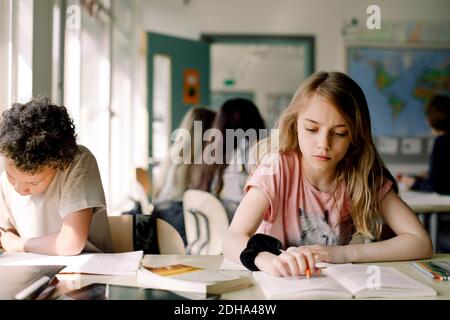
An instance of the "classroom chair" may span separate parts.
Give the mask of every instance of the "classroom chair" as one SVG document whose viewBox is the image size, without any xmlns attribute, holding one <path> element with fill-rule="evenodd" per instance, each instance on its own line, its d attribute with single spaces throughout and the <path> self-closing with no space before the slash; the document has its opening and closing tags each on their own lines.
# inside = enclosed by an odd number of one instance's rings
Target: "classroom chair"
<svg viewBox="0 0 450 320">
<path fill-rule="evenodd" d="M 183 196 L 183 211 L 185 226 L 187 243 L 186 250 L 187 254 L 206 254 L 213 255 L 222 253 L 223 239 L 228 228 L 229 224 L 226 211 L 219 199 L 207 192 L 199 190 L 187 190 Z"/>
<path fill-rule="evenodd" d="M 151 182 L 149 176 L 148 171 L 142 168 L 135 168 L 135 173 L 136 181 L 141 185 L 146 196 L 149 197 L 151 194 Z"/>
<path fill-rule="evenodd" d="M 151 183 L 147 171 L 141 168 L 136 168 L 134 174 L 132 181 L 132 198 L 135 202 L 139 204 L 141 212 L 145 215 L 149 215 L 153 210 L 153 206 L 148 200 L 151 193 Z"/>
<path fill-rule="evenodd" d="M 145 254 L 161 253 L 162 254 L 185 254 L 185 250 L 183 241 L 177 230 L 164 220 L 155 217 L 151 215 L 123 215 L 119 216 L 108 216 L 111 231 L 113 252 L 125 252 L 139 250 L 143 250 Z M 153 226 L 156 225 L 156 233 Z"/>
</svg>

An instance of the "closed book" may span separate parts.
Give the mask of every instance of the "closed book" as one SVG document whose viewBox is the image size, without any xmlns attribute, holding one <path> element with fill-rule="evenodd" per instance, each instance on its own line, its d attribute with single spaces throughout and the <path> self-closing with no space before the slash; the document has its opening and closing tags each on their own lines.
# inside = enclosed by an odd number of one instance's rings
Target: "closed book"
<svg viewBox="0 0 450 320">
<path fill-rule="evenodd" d="M 256 281 L 261 287 L 267 299 L 341 299 L 364 298 L 385 298 L 418 297 L 434 296 L 437 294 L 434 289 L 409 277 L 392 267 L 382 267 L 374 265 L 365 265 L 343 264 L 341 265 L 334 265 L 322 270 L 321 275 L 314 275 L 309 279 L 303 276 L 295 277 L 277 277 L 261 272 L 254 272 L 253 274 Z"/>
<path fill-rule="evenodd" d="M 142 266 L 137 273 L 137 278 L 138 284 L 144 287 L 184 292 L 191 292 L 203 294 L 219 294 L 240 289 L 251 285 L 251 277 L 245 276 L 235 273 L 216 270 L 209 270 L 182 264 L 176 264 L 167 266 L 153 267 Z"/>
</svg>

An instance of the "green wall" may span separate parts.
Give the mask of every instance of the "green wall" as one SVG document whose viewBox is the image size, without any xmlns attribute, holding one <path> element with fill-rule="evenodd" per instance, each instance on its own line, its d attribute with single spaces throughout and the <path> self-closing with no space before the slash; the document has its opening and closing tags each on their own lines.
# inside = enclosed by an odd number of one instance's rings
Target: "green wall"
<svg viewBox="0 0 450 320">
<path fill-rule="evenodd" d="M 152 156 L 152 137 L 151 126 L 152 122 L 153 80 L 153 56 L 156 54 L 162 54 L 171 58 L 172 78 L 171 84 L 172 94 L 171 100 L 172 104 L 171 109 L 172 119 L 171 123 L 172 131 L 180 125 L 181 121 L 185 114 L 194 105 L 187 105 L 183 103 L 183 71 L 187 68 L 197 69 L 200 74 L 200 104 L 204 106 L 209 106 L 210 98 L 210 75 L 209 71 L 210 61 L 209 43 L 184 39 L 155 33 L 147 32 L 147 76 L 149 123 L 149 155 Z"/>
</svg>

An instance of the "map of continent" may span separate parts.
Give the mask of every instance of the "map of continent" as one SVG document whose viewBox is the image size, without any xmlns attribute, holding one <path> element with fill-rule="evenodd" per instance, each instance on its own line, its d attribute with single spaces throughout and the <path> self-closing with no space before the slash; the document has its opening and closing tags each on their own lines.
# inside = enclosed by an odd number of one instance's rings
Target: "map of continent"
<svg viewBox="0 0 450 320">
<path fill-rule="evenodd" d="M 369 106 L 372 124 L 372 131 L 375 136 L 431 136 L 431 131 L 426 121 L 425 112 L 425 107 L 427 103 L 435 93 L 450 94 L 450 49 L 408 49 L 355 47 L 348 49 L 349 64 L 349 75 L 360 85 L 364 92 Z"/>
</svg>

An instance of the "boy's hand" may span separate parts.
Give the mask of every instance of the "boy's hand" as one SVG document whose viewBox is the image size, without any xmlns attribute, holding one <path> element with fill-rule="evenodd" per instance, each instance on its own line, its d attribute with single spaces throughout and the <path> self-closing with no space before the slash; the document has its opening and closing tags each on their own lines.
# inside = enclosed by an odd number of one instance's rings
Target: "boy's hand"
<svg viewBox="0 0 450 320">
<path fill-rule="evenodd" d="M 4 250 L 8 252 L 23 252 L 24 248 L 25 240 L 13 232 L 2 229 L 0 232 L 1 235 L 0 238 L 1 245 Z"/>
</svg>

